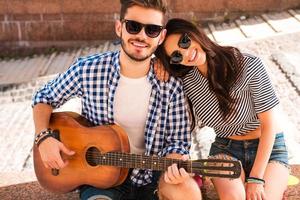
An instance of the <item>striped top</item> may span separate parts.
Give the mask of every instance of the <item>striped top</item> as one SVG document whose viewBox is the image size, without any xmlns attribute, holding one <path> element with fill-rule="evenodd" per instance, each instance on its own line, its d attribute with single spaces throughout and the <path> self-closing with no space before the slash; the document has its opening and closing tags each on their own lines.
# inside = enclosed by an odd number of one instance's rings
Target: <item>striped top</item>
<svg viewBox="0 0 300 200">
<path fill-rule="evenodd" d="M 279 101 L 271 84 L 270 79 L 261 60 L 254 56 L 247 54 L 243 54 L 244 57 L 241 63 L 241 68 L 238 77 L 231 90 L 230 94 L 234 100 L 234 111 L 224 120 L 221 113 L 216 96 L 209 88 L 208 81 L 200 72 L 196 67 L 183 77 L 184 90 L 188 97 L 192 103 L 195 116 L 203 126 L 213 127 L 218 137 L 227 137 L 235 135 L 244 135 L 260 126 L 260 122 L 258 118 L 257 114 L 269 110 L 277 105 Z"/>
</svg>

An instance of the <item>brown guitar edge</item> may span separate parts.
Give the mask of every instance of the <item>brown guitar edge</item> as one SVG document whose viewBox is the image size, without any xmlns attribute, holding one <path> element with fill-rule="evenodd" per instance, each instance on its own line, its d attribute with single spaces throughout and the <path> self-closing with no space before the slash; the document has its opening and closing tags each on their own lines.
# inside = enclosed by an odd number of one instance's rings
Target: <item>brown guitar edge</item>
<svg viewBox="0 0 300 200">
<path fill-rule="evenodd" d="M 56 194 L 64 194 L 72 191 L 76 189 L 77 188 L 74 188 L 70 190 L 69 188 L 65 190 L 63 189 L 59 190 L 57 189 L 58 188 L 54 189 L 47 184 L 43 179 L 41 175 L 42 172 L 43 174 L 43 171 L 40 166 L 39 168 L 38 165 L 42 165 L 42 162 L 41 157 L 39 153 L 38 146 L 37 148 L 35 144 L 33 144 L 33 149 L 34 165 L 34 169 L 36 176 L 38 182 L 40 186 L 46 190 L 52 192 Z"/>
<path fill-rule="evenodd" d="M 84 127 L 93 127 L 93 124 L 91 123 L 85 118 L 79 114 L 75 112 L 55 112 L 51 114 L 53 115 L 51 116 L 55 116 L 56 118 L 61 117 L 66 117 L 70 118 L 74 120 L 79 124 Z M 130 146 L 127 134 L 126 133 L 120 126 L 114 125 L 107 125 L 116 132 L 119 136 L 121 142 L 122 148 L 124 153 L 130 153 Z M 123 168 L 121 168 L 120 171 L 120 176 L 117 182 L 113 185 L 110 187 L 114 187 L 119 185 L 123 183 L 125 180 L 127 178 L 129 169 Z"/>
<path fill-rule="evenodd" d="M 33 161 L 34 169 L 36 176 L 37 180 L 42 187 L 48 191 L 58 194 L 64 194 L 71 191 L 76 190 L 77 187 L 64 189 L 64 188 L 57 189 L 52 187 L 42 178 L 42 174 L 44 173 L 45 167 L 42 166 L 43 164 L 39 151 L 38 147 L 33 142 L 33 149 L 32 147 L 33 153 Z M 51 115 L 49 124 L 51 129 L 51 123 L 53 123 L 53 119 L 57 120 L 61 120 L 66 118 L 73 121 L 79 126 L 82 126 L 83 128 L 88 127 L 92 127 L 93 125 L 85 118 L 79 114 L 75 112 L 65 111 L 67 112 L 53 112 Z"/>
<path fill-rule="evenodd" d="M 77 122 L 77 125 L 79 125 L 83 127 L 91 127 L 95 126 L 79 114 L 74 112 L 53 112 L 50 119 L 50 124 L 51 122 L 51 118 L 59 119 L 68 118 L 69 120 L 73 120 Z M 130 147 L 127 135 L 124 130 L 120 127 L 116 125 L 108 125 L 112 130 L 116 132 L 119 136 L 122 148 L 124 153 L 130 153 Z M 34 169 L 36 174 L 40 174 L 42 173 L 37 166 L 37 164 L 41 165 L 42 163 L 38 148 L 33 143 L 33 153 L 36 160 L 34 160 Z M 129 169 L 125 168 L 121 168 L 119 178 L 115 184 L 109 187 L 114 187 L 119 185 L 123 183 L 127 177 Z M 41 186 L 49 191 L 59 194 L 70 192 L 70 190 L 60 190 L 54 189 L 54 190 L 46 184 L 44 186 L 44 182 L 38 175 L 37 177 L 38 182 Z M 73 190 L 77 188 L 73 188 L 72 190 Z"/>
<path fill-rule="evenodd" d="M 68 117 L 68 118 L 73 120 L 77 122 L 77 123 L 83 127 L 91 127 L 94 125 L 85 118 L 79 114 L 75 112 L 72 112 L 68 111 L 66 112 L 54 112 L 51 114 L 51 118 L 49 119 L 51 120 L 52 117 L 58 118 L 61 117 Z"/>
</svg>

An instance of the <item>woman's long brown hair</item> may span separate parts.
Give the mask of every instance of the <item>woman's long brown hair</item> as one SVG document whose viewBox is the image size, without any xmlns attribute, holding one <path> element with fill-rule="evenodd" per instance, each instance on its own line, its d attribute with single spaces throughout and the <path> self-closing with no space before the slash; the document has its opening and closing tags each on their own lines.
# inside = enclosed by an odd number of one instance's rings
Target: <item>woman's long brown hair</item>
<svg viewBox="0 0 300 200">
<path fill-rule="evenodd" d="M 173 34 L 179 34 L 188 33 L 191 37 L 191 39 L 199 43 L 203 50 L 205 50 L 208 69 L 207 77 L 208 79 L 210 89 L 214 92 L 218 100 L 219 107 L 223 115 L 223 118 L 225 118 L 232 112 L 232 108 L 233 100 L 230 95 L 230 90 L 234 83 L 237 78 L 239 70 L 239 65 L 243 56 L 237 48 L 228 46 L 221 46 L 217 44 L 210 40 L 208 36 L 199 28 L 192 23 L 188 21 L 181 19 L 170 19 L 166 26 L 167 32 L 166 37 Z M 187 67 L 179 64 L 179 65 L 170 64 L 170 59 L 164 48 L 164 43 L 160 45 L 155 53 L 157 58 L 159 58 L 167 71 L 172 75 L 176 77 L 182 77 L 188 73 L 188 72 L 194 68 L 191 67 Z"/>
</svg>

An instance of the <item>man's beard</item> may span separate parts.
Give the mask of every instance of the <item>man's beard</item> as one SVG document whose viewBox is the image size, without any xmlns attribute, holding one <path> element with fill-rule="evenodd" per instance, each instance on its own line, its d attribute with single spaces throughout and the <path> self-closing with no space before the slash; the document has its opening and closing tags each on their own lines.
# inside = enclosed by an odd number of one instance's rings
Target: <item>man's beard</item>
<svg viewBox="0 0 300 200">
<path fill-rule="evenodd" d="M 156 48 L 152 48 L 150 53 L 149 54 L 142 57 L 138 57 L 134 55 L 135 54 L 129 52 L 126 47 L 126 45 L 122 37 L 121 39 L 121 46 L 126 55 L 133 60 L 137 62 L 141 62 L 144 61 L 150 57 L 151 57 L 154 52 L 155 52 Z M 136 40 L 136 41 L 143 42 L 143 41 Z"/>
</svg>

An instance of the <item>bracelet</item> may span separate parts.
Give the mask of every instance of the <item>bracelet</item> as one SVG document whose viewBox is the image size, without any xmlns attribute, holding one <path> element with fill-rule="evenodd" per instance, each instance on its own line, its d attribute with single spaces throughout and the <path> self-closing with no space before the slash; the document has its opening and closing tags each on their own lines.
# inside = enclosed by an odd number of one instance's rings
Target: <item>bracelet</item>
<svg viewBox="0 0 300 200">
<path fill-rule="evenodd" d="M 250 183 L 261 184 L 265 184 L 265 180 L 263 179 L 258 178 L 254 177 L 247 177 L 246 179 L 246 183 Z"/>
<path fill-rule="evenodd" d="M 35 145 L 39 146 L 41 142 L 43 142 L 46 138 L 51 137 L 53 137 L 53 133 L 51 129 L 50 128 L 46 128 L 48 129 L 42 130 L 35 138 L 35 142 L 34 140 Z"/>
</svg>

